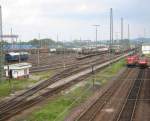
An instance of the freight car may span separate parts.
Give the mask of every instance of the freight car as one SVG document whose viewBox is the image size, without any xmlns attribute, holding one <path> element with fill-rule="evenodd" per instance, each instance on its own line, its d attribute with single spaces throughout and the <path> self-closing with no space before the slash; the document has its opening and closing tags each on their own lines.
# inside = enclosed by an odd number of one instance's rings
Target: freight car
<svg viewBox="0 0 150 121">
<path fill-rule="evenodd" d="M 49 53 L 50 52 L 48 48 L 33 48 L 35 49 L 31 49 L 28 51 L 32 54 L 45 53 Z"/>
<path fill-rule="evenodd" d="M 86 55 L 93 54 L 104 53 L 108 53 L 109 52 L 108 48 L 82 48 L 81 52 L 79 52 L 79 54 Z"/>
</svg>

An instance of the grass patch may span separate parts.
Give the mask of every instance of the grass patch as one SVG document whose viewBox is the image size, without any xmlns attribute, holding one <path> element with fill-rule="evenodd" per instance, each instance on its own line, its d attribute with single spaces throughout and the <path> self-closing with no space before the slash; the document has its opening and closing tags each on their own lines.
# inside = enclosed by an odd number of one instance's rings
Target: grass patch
<svg viewBox="0 0 150 121">
<path fill-rule="evenodd" d="M 61 95 L 63 96 L 58 97 L 55 99 L 54 99 L 50 102 L 40 109 L 40 111 L 34 112 L 32 114 L 28 119 L 25 120 L 28 121 L 63 121 L 65 117 L 69 112 L 72 108 L 80 104 L 80 103 L 85 101 L 91 94 L 90 90 L 86 90 L 85 87 L 78 87 L 78 88 L 71 92 L 67 94 Z M 83 96 L 83 92 L 85 92 L 84 94 Z"/>
<path fill-rule="evenodd" d="M 90 77 L 86 80 L 89 82 L 84 85 L 84 86 L 76 88 L 76 89 L 68 93 L 69 94 L 64 94 L 59 97 L 56 98 L 52 100 L 47 104 L 39 109 L 41 111 L 36 111 L 31 114 L 25 121 L 63 121 L 65 118 L 69 113 L 69 111 L 78 105 L 79 105 L 86 100 L 87 100 L 87 98 L 93 94 L 92 90 L 89 89 L 92 87 L 92 77 Z M 96 79 L 96 82 L 100 82 L 102 84 L 106 84 L 106 82 L 112 78 L 125 64 L 125 61 L 123 60 L 120 61 L 114 64 L 112 64 L 112 66 L 106 68 L 95 75 Z M 23 121 L 21 120 L 20 120 L 18 121 Z M 58 116 L 60 117 L 57 117 Z"/>
<path fill-rule="evenodd" d="M 22 79 L 14 80 L 16 79 L 12 79 L 10 80 L 11 84 L 11 87 L 9 82 L 10 81 L 6 80 L 0 83 L 0 98 L 7 96 L 13 91 L 14 92 L 19 90 L 24 89 L 31 84 L 33 84 L 37 82 L 37 81 L 29 79 Z"/>
<path fill-rule="evenodd" d="M 94 81 L 101 84 L 102 85 L 107 83 L 111 78 L 115 76 L 117 72 L 119 72 L 120 69 L 125 66 L 125 60 L 123 59 L 115 63 L 108 67 L 107 67 L 101 71 L 92 76 L 88 78 L 88 82 L 90 82 L 91 84 L 92 80 L 92 79 L 96 80 Z"/>
<path fill-rule="evenodd" d="M 34 73 L 33 72 L 32 76 L 37 77 L 38 77 L 38 80 L 44 80 L 49 78 L 53 76 L 56 72 L 51 70 L 47 71 L 46 71 Z"/>
<path fill-rule="evenodd" d="M 30 86 L 42 80 L 43 80 L 47 79 L 51 77 L 56 73 L 53 71 L 49 71 L 45 72 L 40 72 L 32 74 L 30 78 L 28 79 L 11 79 L 10 81 L 11 83 L 11 87 L 9 81 L 9 80 L 6 80 L 0 83 L 0 99 L 4 97 L 9 96 L 10 93 L 21 90 L 25 89 Z"/>
</svg>

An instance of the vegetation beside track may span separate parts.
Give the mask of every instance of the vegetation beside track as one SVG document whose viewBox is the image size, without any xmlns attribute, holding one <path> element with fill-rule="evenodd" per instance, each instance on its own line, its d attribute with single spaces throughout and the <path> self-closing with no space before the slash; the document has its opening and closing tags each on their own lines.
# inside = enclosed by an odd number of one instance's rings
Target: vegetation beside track
<svg viewBox="0 0 150 121">
<path fill-rule="evenodd" d="M 116 63 L 115 63 L 104 69 L 98 73 L 97 73 L 89 78 L 88 81 L 91 82 L 93 81 L 90 81 L 94 79 L 96 83 L 100 83 L 102 85 L 107 83 L 111 78 L 115 76 L 117 72 L 119 72 L 121 68 L 125 66 L 125 60 L 123 59 L 121 60 Z"/>
<path fill-rule="evenodd" d="M 0 99 L 1 99 L 5 97 L 10 95 L 10 94 L 15 92 L 18 91 L 28 88 L 28 87 L 33 85 L 38 82 L 42 80 L 48 79 L 49 77 L 53 76 L 55 72 L 53 71 L 49 71 L 45 72 L 40 72 L 32 74 L 30 78 L 28 79 L 12 79 L 9 81 L 10 80 L 6 80 L 2 82 L 0 82 Z"/>
<path fill-rule="evenodd" d="M 85 87 L 78 87 L 78 88 L 66 94 L 66 93 L 63 94 L 59 97 L 57 97 L 53 99 L 47 104 L 43 107 L 40 108 L 42 109 L 37 109 L 40 111 L 37 111 L 33 112 L 33 113 L 29 118 L 27 121 L 55 121 L 53 120 L 59 121 L 63 120 L 67 114 L 68 114 L 71 109 L 87 99 L 87 97 L 91 95 L 91 92 L 89 90 L 84 93 L 84 95 L 82 95 L 83 91 L 87 90 L 86 89 Z M 76 102 L 77 97 L 78 99 Z"/>
<path fill-rule="evenodd" d="M 40 110 L 39 112 L 39 110 L 32 113 L 26 120 L 27 121 L 63 121 L 65 117 L 69 114 L 70 110 L 79 105 L 83 102 L 88 99 L 88 97 L 92 95 L 93 91 L 92 88 L 92 84 L 93 76 L 92 76 L 87 79 L 87 83 L 81 86 L 76 88 L 77 89 L 72 90 L 68 93 L 64 93 L 59 97 L 57 97 L 53 99 L 42 107 L 41 105 Z M 113 64 L 109 67 L 108 67 L 94 75 L 95 81 L 96 83 L 100 83 L 102 85 L 106 84 L 108 81 L 109 80 L 113 77 L 124 67 L 126 61 L 122 60 L 118 62 L 114 64 Z"/>
<path fill-rule="evenodd" d="M 41 80 L 45 80 L 53 76 L 56 72 L 53 70 L 51 70 L 49 71 L 37 72 L 32 74 L 31 78 L 34 79 L 36 78 L 36 80 L 41 81 Z"/>
</svg>

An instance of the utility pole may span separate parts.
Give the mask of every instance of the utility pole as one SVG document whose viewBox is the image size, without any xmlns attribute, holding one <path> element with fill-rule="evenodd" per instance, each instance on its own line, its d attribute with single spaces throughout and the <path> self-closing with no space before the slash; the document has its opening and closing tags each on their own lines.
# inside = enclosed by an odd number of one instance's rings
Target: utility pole
<svg viewBox="0 0 150 121">
<path fill-rule="evenodd" d="M 112 28 L 111 26 L 112 32 L 112 46 L 114 43 L 114 36 L 113 23 L 113 9 L 111 7 L 111 24 Z"/>
<path fill-rule="evenodd" d="M 39 67 L 40 59 L 40 54 L 39 56 L 40 52 L 41 45 L 40 36 L 40 32 L 38 36 L 39 40 L 39 46 L 37 50 L 37 61 Z"/>
<path fill-rule="evenodd" d="M 124 34 L 123 36 L 124 28 L 123 22 L 124 24 L 124 20 L 125 19 L 121 18 L 121 40 L 123 40 L 123 39 Z"/>
<path fill-rule="evenodd" d="M 128 43 L 130 49 L 130 25 L 128 23 Z"/>
<path fill-rule="evenodd" d="M 92 25 L 94 26 L 96 30 L 95 29 L 96 33 L 95 39 L 96 47 L 96 51 L 97 49 L 97 40 L 98 36 L 97 38 L 98 32 L 98 27 L 100 27 L 100 25 Z"/>
<path fill-rule="evenodd" d="M 63 65 L 64 71 L 66 69 L 65 56 L 65 40 L 61 40 L 63 41 Z"/>
<path fill-rule="evenodd" d="M 39 42 L 39 48 L 42 48 L 42 43 L 40 39 L 40 35 L 41 36 L 39 32 L 38 36 Z"/>
<path fill-rule="evenodd" d="M 94 34 L 96 35 L 95 38 L 96 49 L 95 51 L 96 53 L 98 48 L 97 44 L 97 40 L 98 36 L 97 38 L 98 32 L 98 27 L 100 27 L 100 25 L 93 25 L 95 28 L 96 33 Z M 91 63 L 92 72 L 93 76 L 93 80 L 92 78 L 93 82 L 93 88 L 94 90 L 95 81 L 96 79 L 94 71 L 94 65 Z"/>
<path fill-rule="evenodd" d="M 113 10 L 114 9 L 110 8 L 110 35 L 109 48 L 109 57 L 111 61 L 111 54 L 113 42 Z M 111 62 L 110 65 L 111 67 Z"/>
<path fill-rule="evenodd" d="M 57 48 L 59 48 L 59 34 L 57 32 Z"/>
<path fill-rule="evenodd" d="M 110 46 L 109 44 L 110 53 L 111 53 L 113 42 L 113 10 L 114 9 L 110 8 Z"/>
<path fill-rule="evenodd" d="M 0 5 L 0 83 L 3 79 L 4 67 L 4 63 L 3 50 L 3 39 L 2 34 L 3 36 L 2 27 L 2 8 Z"/>
<path fill-rule="evenodd" d="M 19 63 L 21 63 L 21 39 L 19 39 Z"/>
<path fill-rule="evenodd" d="M 128 23 L 128 40 L 130 40 L 130 25 Z"/>
<path fill-rule="evenodd" d="M 13 38 L 12 36 L 11 39 L 11 45 L 12 43 L 11 47 L 13 50 L 14 46 L 14 43 Z M 11 27 L 10 35 L 11 33 L 11 37 L 13 34 L 13 31 Z"/>
<path fill-rule="evenodd" d="M 122 42 L 122 49 L 123 47 L 123 42 L 124 44 L 123 40 L 124 34 L 123 35 L 124 31 L 124 20 L 125 19 L 121 18 L 121 40 L 120 45 Z M 125 49 L 125 48 L 124 47 L 124 49 Z"/>
</svg>

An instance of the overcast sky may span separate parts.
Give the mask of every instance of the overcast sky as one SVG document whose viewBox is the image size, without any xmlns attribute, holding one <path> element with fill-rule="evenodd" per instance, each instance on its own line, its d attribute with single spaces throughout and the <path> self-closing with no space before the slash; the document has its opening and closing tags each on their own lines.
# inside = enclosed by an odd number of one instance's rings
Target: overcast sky
<svg viewBox="0 0 150 121">
<path fill-rule="evenodd" d="M 109 13 L 111 6 L 114 11 L 114 37 L 116 38 L 118 32 L 118 38 L 120 38 L 120 17 L 124 17 L 125 20 L 124 25 L 125 26 L 124 31 L 124 37 L 127 37 L 127 26 L 129 22 L 131 29 L 131 37 L 133 38 L 145 35 L 144 34 L 144 27 L 146 30 L 146 36 L 148 37 L 150 33 L 150 15 L 149 13 L 150 9 L 149 4 L 150 6 L 150 0 L 1 0 L 0 3 L 2 5 L 3 17 L 3 31 L 6 35 L 10 33 L 10 28 L 12 27 L 14 32 L 19 35 L 22 40 L 29 40 L 38 37 L 38 33 L 41 33 L 41 38 L 51 38 L 56 40 L 58 32 L 59 40 L 69 40 L 82 38 L 83 39 L 90 39 L 94 40 L 95 36 L 95 28 L 91 25 L 98 24 L 100 25 L 98 37 L 100 39 L 109 39 Z"/>
</svg>

